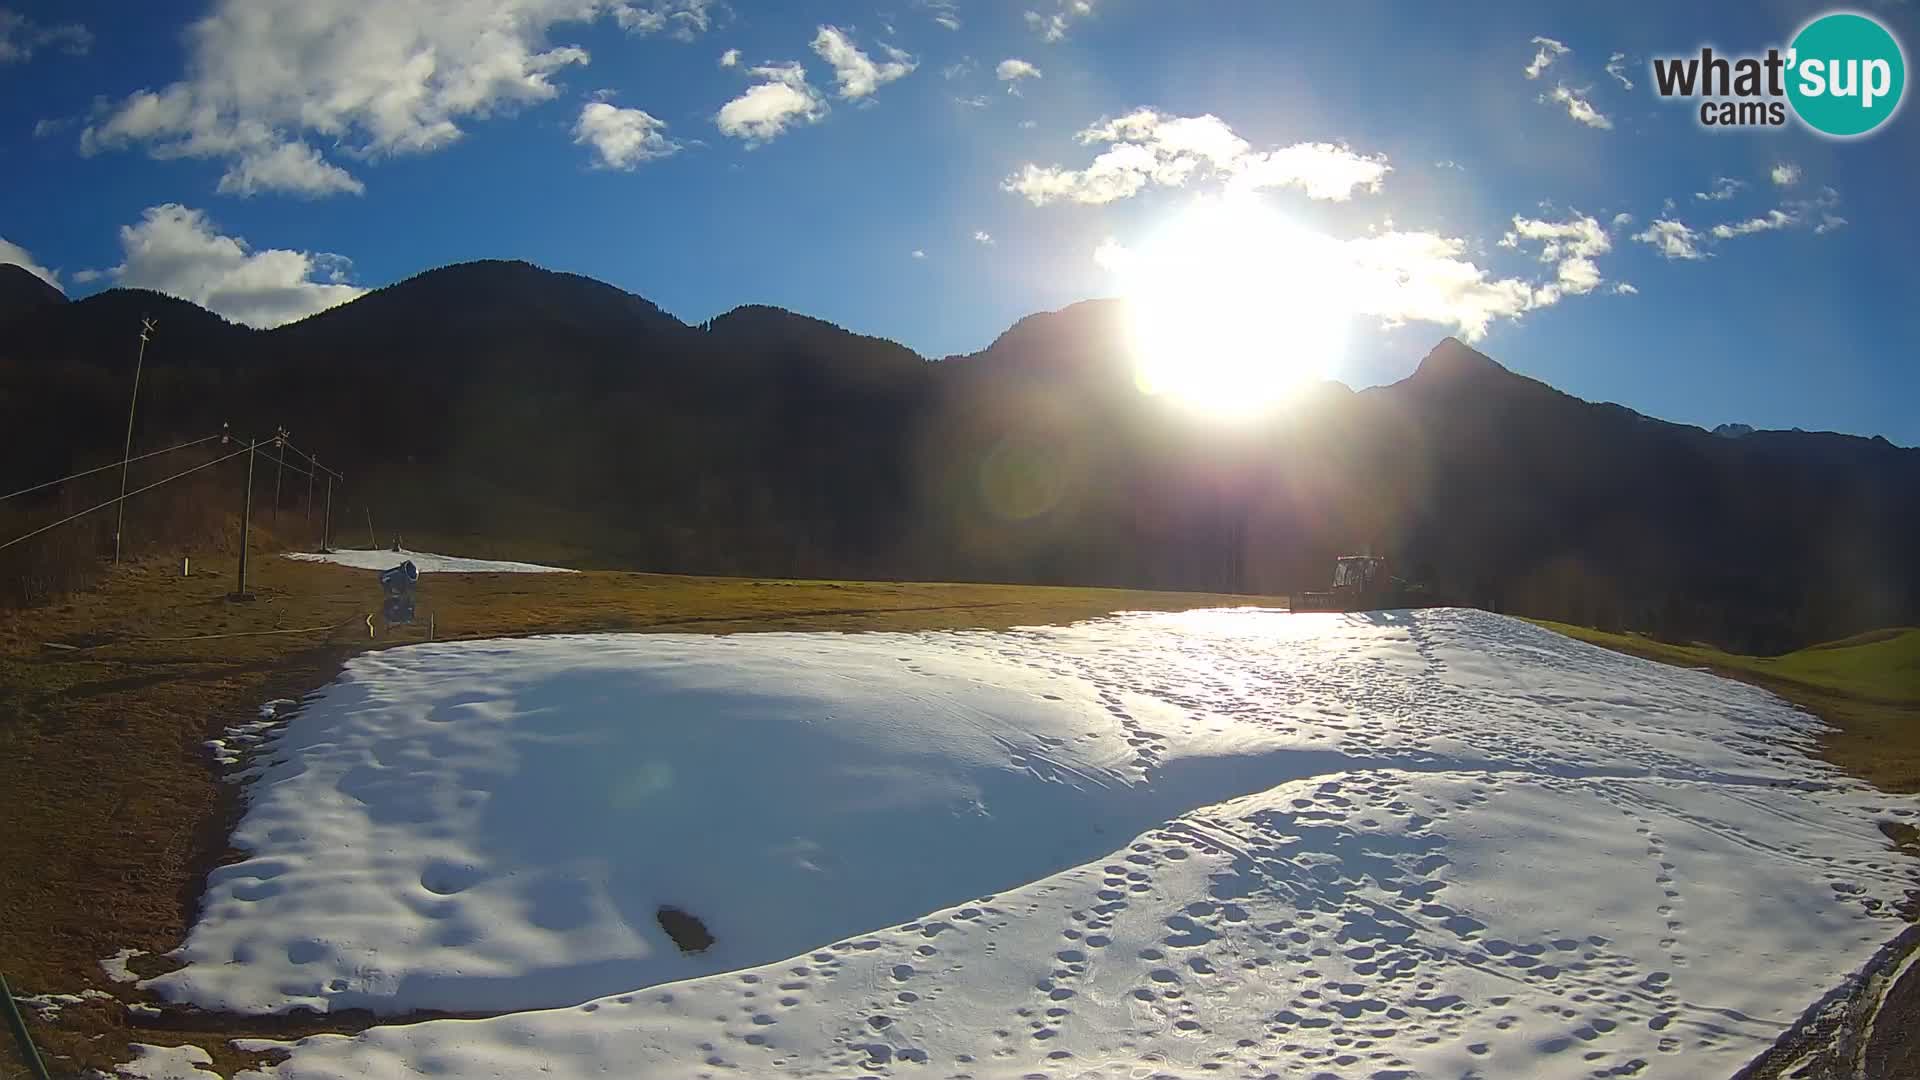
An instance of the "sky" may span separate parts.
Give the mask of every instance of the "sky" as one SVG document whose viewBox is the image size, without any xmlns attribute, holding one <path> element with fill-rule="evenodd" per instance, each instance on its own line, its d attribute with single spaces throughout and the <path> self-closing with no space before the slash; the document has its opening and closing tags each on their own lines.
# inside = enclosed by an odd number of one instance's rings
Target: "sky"
<svg viewBox="0 0 1920 1080">
<path fill-rule="evenodd" d="M 931 358 L 980 350 L 1021 316 L 1167 281 L 1166 244 L 1204 207 L 1257 207 L 1263 228 L 1226 227 L 1221 254 L 1241 292 L 1304 324 L 1277 341 L 1322 343 L 1315 371 L 1359 387 L 1401 379 L 1446 334 L 1567 392 L 1683 423 L 1845 431 L 1920 446 L 1919 119 L 1906 107 L 1870 136 L 1833 141 L 1797 124 L 1726 132 L 1700 126 L 1695 105 L 1654 95 L 1650 58 L 1783 47 L 1824 5 L 1793 3 L 1643 4 L 1309 5 L 1269 0 L 899 0 L 816 4 L 705 0 L 218 0 L 193 4 L 0 0 L 0 261 L 24 264 L 75 298 L 118 285 L 158 288 L 255 326 L 287 322 L 436 266 L 476 258 L 515 258 L 608 281 L 694 323 L 748 302 L 777 305 L 900 342 Z M 1920 41 L 1920 4 L 1890 2 L 1862 7 L 1904 42 Z"/>
</svg>

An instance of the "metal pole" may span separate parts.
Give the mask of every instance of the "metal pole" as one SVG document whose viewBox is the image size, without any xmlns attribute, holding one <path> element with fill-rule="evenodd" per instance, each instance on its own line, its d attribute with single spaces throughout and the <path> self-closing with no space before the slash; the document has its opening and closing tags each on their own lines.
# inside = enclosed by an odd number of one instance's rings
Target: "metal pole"
<svg viewBox="0 0 1920 1080">
<path fill-rule="evenodd" d="M 50 1076 L 33 1043 L 22 1016 L 4 978 L 0 976 L 0 1007 L 4 1012 L 7 1025 L 11 1030 L 21 1057 L 35 1080 L 50 1080 Z"/>
<path fill-rule="evenodd" d="M 131 439 L 139 384 L 144 362 L 144 349 L 155 326 L 153 319 L 143 317 L 136 366 L 136 372 L 123 448 L 123 463 L 119 501 L 117 506 L 116 527 L 114 533 L 114 564 L 118 565 L 121 557 L 125 502 Z"/>
<path fill-rule="evenodd" d="M 323 527 L 320 548 L 321 552 L 327 552 L 330 548 L 331 491 L 332 477 L 329 473 L 326 483 L 325 508 L 323 515 Z"/>
<path fill-rule="evenodd" d="M 275 439 L 276 459 L 276 474 L 274 504 L 271 516 L 272 521 L 277 527 L 277 514 L 281 499 L 281 484 L 284 465 L 285 440 L 287 434 L 284 428 L 277 430 Z"/>
<path fill-rule="evenodd" d="M 258 443 L 256 438 L 249 443 L 247 481 L 244 502 L 238 568 L 238 585 L 234 595 L 235 599 L 247 599 L 247 567 L 255 455 Z"/>
<path fill-rule="evenodd" d="M 379 545 L 375 536 L 370 510 L 370 505 L 362 506 L 365 511 L 369 532 L 370 550 L 378 551 Z"/>
<path fill-rule="evenodd" d="M 310 527 L 312 512 L 312 499 L 315 474 L 320 467 L 317 458 L 310 458 L 310 468 L 308 474 L 309 481 L 307 491 L 305 513 L 306 522 Z"/>
</svg>

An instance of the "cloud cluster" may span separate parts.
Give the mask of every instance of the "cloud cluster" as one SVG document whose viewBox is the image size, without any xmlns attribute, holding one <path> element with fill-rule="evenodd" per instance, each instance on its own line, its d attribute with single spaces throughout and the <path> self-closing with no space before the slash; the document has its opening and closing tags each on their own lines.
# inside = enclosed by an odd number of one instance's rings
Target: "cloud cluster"
<svg viewBox="0 0 1920 1080">
<path fill-rule="evenodd" d="M 1541 98 L 1541 102 L 1563 105 L 1571 118 L 1590 127 L 1610 131 L 1613 126 L 1612 120 L 1597 109 L 1586 96 L 1587 91 L 1570 89 L 1563 82 Z"/>
<path fill-rule="evenodd" d="M 291 322 L 361 296 L 366 290 L 345 282 L 350 263 L 340 256 L 283 249 L 252 250 L 242 238 L 222 234 L 201 211 L 172 203 L 146 209 L 140 222 L 120 228 L 123 262 L 106 272 L 119 286 L 150 289 L 192 301 L 233 321 L 262 329 Z"/>
<path fill-rule="evenodd" d="M 31 59 L 35 53 L 49 47 L 58 49 L 70 55 L 84 55 L 92 47 L 93 35 L 85 26 L 77 23 L 42 25 L 27 17 L 6 9 L 0 9 L 0 65 L 25 62 Z"/>
<path fill-rule="evenodd" d="M 1069 28 L 1074 21 L 1092 15 L 1094 10 L 1094 0 L 1057 0 L 1056 10 L 1046 14 L 1036 10 L 1027 10 L 1024 14 L 1025 22 L 1047 43 L 1057 43 L 1065 38 Z"/>
<path fill-rule="evenodd" d="M 723 134 L 740 139 L 751 145 L 759 145 L 778 136 L 794 125 L 816 123 L 827 115 L 828 106 L 823 96 L 807 82 L 804 68 L 798 61 L 763 65 L 750 69 L 749 74 L 758 81 L 741 95 L 725 103 L 715 116 L 715 122 Z"/>
<path fill-rule="evenodd" d="M 1830 187 L 1822 187 L 1813 197 L 1790 200 L 1757 216 L 1696 229 L 1672 217 L 1657 218 L 1646 230 L 1633 236 L 1634 240 L 1650 245 L 1666 259 L 1698 260 L 1713 256 L 1706 245 L 1759 233 L 1808 228 L 1818 236 L 1848 225 L 1847 220 L 1833 213 L 1839 202 L 1839 193 Z M 1723 177 L 1717 179 L 1712 193 L 1696 193 L 1696 198 L 1718 201 L 1728 198 L 1745 186 L 1742 182 Z M 1798 167 L 1784 162 L 1774 167 L 1770 175 L 1777 186 L 1788 186 L 1799 181 Z"/>
<path fill-rule="evenodd" d="M 1650 245 L 1666 259 L 1695 260 L 1709 257 L 1709 253 L 1701 249 L 1701 235 L 1690 227 L 1675 219 L 1659 217 L 1649 224 L 1648 228 L 1632 237 L 1636 241 Z"/>
<path fill-rule="evenodd" d="M 938 25 L 950 31 L 956 31 L 961 27 L 956 0 L 916 0 L 917 5 L 928 8 L 932 13 L 932 19 Z"/>
<path fill-rule="evenodd" d="M 1000 62 L 996 68 L 996 76 L 1000 81 L 1015 82 L 1022 79 L 1041 77 L 1041 71 L 1037 66 L 1023 59 L 1010 58 Z"/>
<path fill-rule="evenodd" d="M 1536 79 L 1561 56 L 1571 51 L 1567 46 L 1556 40 L 1542 36 L 1535 36 L 1530 43 L 1538 47 L 1534 59 L 1523 69 L 1526 79 Z"/>
<path fill-rule="evenodd" d="M 9 264 L 19 266 L 57 289 L 61 288 L 58 271 L 46 268 L 36 263 L 30 253 L 24 248 L 0 236 L 0 264 Z"/>
<path fill-rule="evenodd" d="M 363 191 L 362 183 L 316 147 L 323 144 L 356 161 L 439 150 L 462 137 L 464 123 L 556 97 L 555 75 L 590 59 L 585 49 L 547 41 L 554 26 L 609 17 L 632 33 L 691 37 L 709 27 L 714 0 L 474 0 L 457 4 L 426 0 L 217 0 L 211 12 L 187 29 L 187 77 L 161 88 L 141 90 L 112 105 L 80 135 L 83 153 L 143 145 L 156 158 L 207 158 L 228 162 L 219 190 L 240 196 L 271 191 L 314 197 Z"/>
<path fill-rule="evenodd" d="M 1218 179 L 1233 189 L 1296 188 L 1314 199 L 1344 201 L 1357 191 L 1377 192 L 1390 167 L 1383 156 L 1359 154 L 1344 146 L 1330 143 L 1300 143 L 1267 152 L 1256 152 L 1223 121 L 1212 115 L 1173 117 L 1144 108 L 1116 119 L 1102 120 L 1075 136 L 1082 145 L 1108 145 L 1083 170 L 1029 163 L 1002 183 L 1003 190 L 1023 196 L 1036 207 L 1060 200 L 1096 206 L 1132 196 L 1151 185 L 1179 187 L 1196 178 Z"/>
<path fill-rule="evenodd" d="M 1620 52 L 1613 52 L 1605 68 L 1606 73 L 1620 83 L 1624 90 L 1631 91 L 1635 85 L 1625 72 L 1625 64 L 1627 60 L 1627 54 Z"/>
<path fill-rule="evenodd" d="M 910 55 L 890 45 L 880 46 L 889 59 L 878 63 L 868 54 L 855 46 L 845 32 L 833 26 L 820 26 L 811 45 L 813 51 L 833 69 L 840 96 L 843 100 L 857 100 L 869 97 L 884 85 L 904 77 L 916 69 L 918 63 Z"/>
<path fill-rule="evenodd" d="M 665 135 L 666 124 L 643 110 L 617 107 L 602 99 L 584 105 L 573 129 L 574 143 L 591 147 L 597 155 L 597 166 L 611 169 L 630 170 L 642 163 L 675 154 L 681 145 Z"/>
<path fill-rule="evenodd" d="M 1696 200 L 1715 201 L 1725 201 L 1731 199 L 1747 186 L 1745 182 L 1734 178 L 1721 176 L 1715 178 L 1709 190 L 1704 192 L 1695 192 Z"/>
<path fill-rule="evenodd" d="M 1532 307 L 1547 307 L 1565 296 L 1589 294 L 1604 281 L 1594 260 L 1612 251 L 1612 240 L 1605 228 L 1592 216 L 1575 213 L 1562 222 L 1516 216 L 1512 218 L 1513 229 L 1503 236 L 1499 246 L 1516 249 L 1530 243 L 1541 243 L 1538 261 L 1556 265 L 1555 280 L 1534 289 Z"/>
<path fill-rule="evenodd" d="M 677 40 L 690 41 L 711 28 L 711 11 L 716 5 L 716 0 L 654 0 L 648 3 L 636 3 L 631 0 L 614 0 L 608 8 L 620 27 L 630 32 L 645 35 L 665 32 Z"/>
</svg>

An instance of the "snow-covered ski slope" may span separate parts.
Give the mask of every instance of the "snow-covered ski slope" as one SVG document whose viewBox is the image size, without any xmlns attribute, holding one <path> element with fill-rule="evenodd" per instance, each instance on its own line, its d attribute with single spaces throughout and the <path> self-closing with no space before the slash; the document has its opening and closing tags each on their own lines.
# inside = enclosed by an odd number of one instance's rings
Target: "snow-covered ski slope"
<svg viewBox="0 0 1920 1080">
<path fill-rule="evenodd" d="M 1355 616 L 1233 611 L 1125 615 L 1064 628 L 919 634 L 595 635 L 414 646 L 358 657 L 265 748 L 234 843 L 252 857 L 216 871 L 177 971 L 146 983 L 167 998 L 227 1010 L 345 1009 L 505 1012 L 494 1019 L 393 1025 L 299 1041 L 274 1077 L 713 1076 L 1729 1076 L 1894 936 L 1909 870 L 1877 823 L 1916 817 L 1914 802 L 1876 794 L 1809 756 L 1818 723 L 1755 688 L 1602 651 L 1497 615 L 1440 610 Z M 718 939 L 705 954 L 681 955 L 654 920 L 661 904 L 695 913 Z"/>
<path fill-rule="evenodd" d="M 325 553 L 288 553 L 286 557 L 294 560 L 330 563 L 360 569 L 385 570 L 411 560 L 421 573 L 575 573 L 570 569 L 531 563 L 475 559 L 404 550 L 396 552 L 384 549 L 334 549 Z"/>
</svg>

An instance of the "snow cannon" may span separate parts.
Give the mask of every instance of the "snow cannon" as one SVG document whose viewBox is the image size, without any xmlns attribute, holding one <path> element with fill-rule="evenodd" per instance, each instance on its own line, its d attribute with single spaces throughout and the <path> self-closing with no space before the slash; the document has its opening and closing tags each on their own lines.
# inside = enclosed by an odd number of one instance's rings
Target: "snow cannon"
<svg viewBox="0 0 1920 1080">
<path fill-rule="evenodd" d="M 384 594 L 389 597 L 404 593 L 410 593 L 417 583 L 419 576 L 418 568 L 410 559 L 396 566 L 379 573 L 379 580 Z"/>
<path fill-rule="evenodd" d="M 384 597 L 383 616 L 388 625 L 412 623 L 414 616 L 414 590 L 419 578 L 419 570 L 412 561 L 408 559 L 399 565 L 380 572 L 379 579 Z"/>
</svg>

